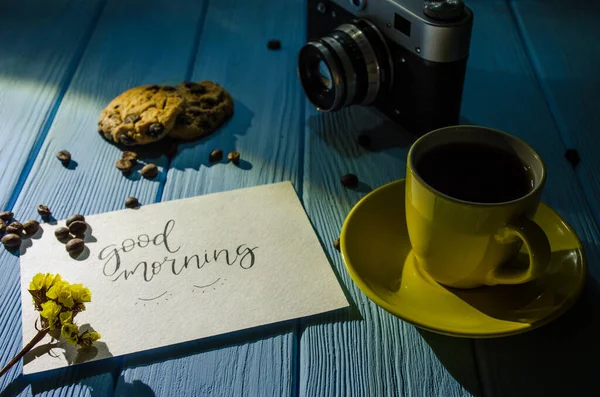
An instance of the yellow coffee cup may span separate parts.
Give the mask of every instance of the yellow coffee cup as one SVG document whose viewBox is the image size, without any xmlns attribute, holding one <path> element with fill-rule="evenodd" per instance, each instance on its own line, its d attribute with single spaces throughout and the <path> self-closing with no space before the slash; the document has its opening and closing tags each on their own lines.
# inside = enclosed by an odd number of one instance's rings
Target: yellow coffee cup
<svg viewBox="0 0 600 397">
<path fill-rule="evenodd" d="M 439 283 L 450 287 L 469 288 L 487 285 L 526 283 L 544 274 L 550 260 L 550 245 L 544 232 L 532 219 L 540 202 L 546 176 L 545 166 L 540 156 L 525 142 L 504 132 L 484 127 L 463 125 L 441 128 L 423 135 L 412 146 L 408 154 L 405 195 L 407 227 L 414 255 L 420 267 Z M 529 254 L 529 265 L 525 268 L 506 266 L 524 244 Z"/>
</svg>

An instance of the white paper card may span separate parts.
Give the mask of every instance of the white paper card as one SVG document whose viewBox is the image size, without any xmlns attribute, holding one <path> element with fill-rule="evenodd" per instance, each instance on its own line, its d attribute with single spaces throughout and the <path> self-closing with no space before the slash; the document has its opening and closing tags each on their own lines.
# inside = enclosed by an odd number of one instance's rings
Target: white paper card
<svg viewBox="0 0 600 397">
<path fill-rule="evenodd" d="M 54 235 L 54 230 L 65 223 L 60 220 L 57 225 L 42 224 L 41 237 L 31 239 L 31 244 L 21 256 L 21 284 L 24 346 L 37 334 L 34 325 L 39 315 L 34 309 L 28 287 L 37 272 L 59 274 L 70 283 L 81 283 L 92 291 L 92 300 L 85 311 L 77 315 L 75 322 L 80 326 L 88 324 L 102 336 L 91 351 L 82 352 L 62 339 L 58 342 L 47 335 L 23 360 L 23 372 L 27 374 L 140 351 L 321 313 L 347 307 L 348 302 L 335 276 L 291 183 L 284 182 L 172 201 L 85 217 L 92 231 L 86 235 L 86 250 L 78 259 L 72 259 Z"/>
</svg>

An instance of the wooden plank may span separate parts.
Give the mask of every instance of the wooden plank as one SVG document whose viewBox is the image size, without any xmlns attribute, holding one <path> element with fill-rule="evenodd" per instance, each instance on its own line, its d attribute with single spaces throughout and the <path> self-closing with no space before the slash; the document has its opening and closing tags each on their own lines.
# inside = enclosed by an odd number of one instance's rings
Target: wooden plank
<svg viewBox="0 0 600 397">
<path fill-rule="evenodd" d="M 0 208 L 11 208 L 42 143 L 66 89 L 80 60 L 104 0 L 95 0 L 83 2 L 60 0 L 50 2 L 41 0 L 25 0 L 16 2 L 1 2 L 0 7 L 0 143 L 0 169 L 8 171 L 0 173 Z"/>
<path fill-rule="evenodd" d="M 335 114 L 318 115 L 311 105 L 307 105 L 304 199 L 305 207 L 341 281 L 357 308 L 344 314 L 330 315 L 322 322 L 304 324 L 300 348 L 300 396 L 367 396 L 374 395 L 459 396 L 480 393 L 471 342 L 467 340 L 444 337 L 420 330 L 402 321 L 375 305 L 358 288 L 345 270 L 342 258 L 332 245 L 333 240 L 338 237 L 345 217 L 355 203 L 369 191 L 391 181 L 404 177 L 406 155 L 412 139 L 400 133 L 388 122 L 365 109 L 342 110 Z M 356 190 L 348 190 L 341 185 L 339 179 L 346 173 L 355 173 L 363 183 Z M 356 142 L 357 134 L 366 132 L 371 136 L 374 150 L 363 150 Z M 444 357 L 446 367 L 442 366 L 437 357 Z"/>
<path fill-rule="evenodd" d="M 331 244 L 339 236 L 343 222 L 351 208 L 368 192 L 384 184 L 404 177 L 408 149 L 414 138 L 401 132 L 390 122 L 366 108 L 356 107 L 329 114 L 319 114 L 307 103 L 304 185 L 304 205 L 340 278 L 356 308 L 344 314 L 330 315 L 322 322 L 309 322 L 303 326 L 300 349 L 300 375 L 299 396 L 326 396 L 448 396 L 481 395 L 472 341 L 442 336 L 418 329 L 381 309 L 366 297 L 354 283 L 345 269 L 341 255 Z M 340 177 L 347 173 L 356 174 L 361 182 L 357 190 L 345 189 L 340 182 Z M 372 141 L 369 149 L 362 149 L 356 141 L 359 134 L 369 135 Z"/>
<path fill-rule="evenodd" d="M 600 222 L 600 181 L 598 170 L 600 170 L 600 137 L 598 133 L 600 122 L 600 114 L 597 107 L 600 102 L 600 76 L 598 72 L 598 63 L 600 59 L 600 46 L 597 41 L 591 39 L 600 35 L 600 26 L 597 22 L 600 17 L 600 3 L 578 0 L 566 2 L 554 0 L 546 1 L 537 0 L 533 1 L 513 1 L 509 2 L 534 70 L 562 138 L 567 148 L 577 149 L 582 160 L 575 170 L 591 206 L 596 222 Z"/>
<path fill-rule="evenodd" d="M 109 0 L 103 12 L 83 58 L 77 70 L 15 205 L 14 211 L 20 219 L 38 218 L 36 208 L 41 202 L 49 206 L 57 219 L 63 219 L 74 213 L 91 214 L 121 209 L 125 198 L 131 195 L 138 197 L 142 204 L 153 202 L 165 177 L 164 171 L 154 180 L 140 179 L 138 171 L 130 177 L 123 177 L 113 164 L 120 156 L 120 150 L 102 139 L 97 132 L 97 122 L 101 109 L 115 96 L 132 86 L 183 80 L 192 56 L 199 21 L 204 9 L 203 3 L 195 0 L 174 2 L 167 0 L 129 1 Z M 112 395 L 120 371 L 121 358 L 91 364 L 50 373 L 18 378 L 10 385 L 10 389 L 26 393 L 87 394 Z M 21 347 L 21 325 L 19 291 L 19 260 L 2 249 L 0 259 L 3 275 L 0 279 L 0 346 L 1 362 L 6 363 Z M 76 166 L 69 169 L 62 166 L 54 154 L 63 147 L 71 152 Z M 166 156 L 150 156 L 143 156 L 144 161 L 154 162 L 162 171 L 167 163 Z M 2 388 L 19 374 L 21 370 L 21 364 L 0 380 Z"/>
<path fill-rule="evenodd" d="M 269 0 L 246 2 L 235 0 L 210 1 L 192 76 L 193 80 L 212 80 L 221 84 L 232 93 L 235 103 L 235 112 L 230 122 L 214 135 L 199 142 L 182 145 L 168 173 L 163 199 L 168 200 L 286 180 L 291 180 L 296 188 L 300 188 L 299 166 L 303 135 L 300 87 L 295 76 L 295 61 L 297 52 L 304 39 L 304 0 L 279 1 Z M 223 336 L 217 344 L 213 341 L 187 344 L 179 350 L 172 349 L 173 356 L 165 355 L 166 362 L 146 357 L 126 357 L 125 370 L 117 386 L 117 396 L 129 393 L 125 383 L 141 382 L 148 385 L 158 395 L 203 395 L 236 396 L 240 395 L 281 396 L 291 395 L 293 391 L 294 359 L 294 326 L 289 324 L 274 328 L 270 327 L 251 332 L 241 332 L 238 337 Z M 243 158 L 240 168 L 224 162 L 212 165 L 208 163 L 209 151 L 221 148 L 226 156 L 229 151 L 238 150 Z M 281 51 L 269 51 L 266 47 L 267 41 L 275 38 L 282 41 Z"/>
<path fill-rule="evenodd" d="M 595 342 L 600 331 L 600 304 L 598 284 L 600 273 L 599 230 L 573 170 L 563 157 L 565 148 L 549 107 L 534 73 L 508 6 L 502 1 L 470 1 L 477 19 L 472 44 L 473 53 L 467 74 L 463 112 L 469 122 L 500 129 L 515 135 L 530 143 L 540 153 L 546 164 L 549 174 L 542 199 L 555 209 L 577 232 L 584 245 L 588 260 L 588 282 L 579 303 L 560 319 L 535 331 L 518 336 L 476 342 L 476 351 L 480 366 L 485 395 L 494 396 L 559 396 L 574 395 L 581 396 L 596 395 L 596 370 L 593 364 L 600 353 L 600 349 Z M 540 38 L 550 43 L 574 22 L 568 15 L 555 8 L 563 23 L 549 26 L 546 33 L 539 32 Z M 589 143 L 580 142 L 579 150 L 586 146 L 589 159 L 594 139 L 589 129 L 581 132 L 580 139 L 590 139 Z M 535 14 L 535 20 L 546 24 L 555 4 L 542 7 L 546 11 Z M 586 99 L 585 90 L 581 95 L 574 91 L 568 100 L 577 103 Z M 551 52 L 556 55 L 563 50 L 559 47 L 551 45 L 544 48 L 544 58 Z M 548 68 L 553 61 L 548 60 L 543 63 Z M 531 3 L 522 2 L 518 8 Z M 594 167 L 593 163 L 588 163 L 588 167 Z"/>
</svg>

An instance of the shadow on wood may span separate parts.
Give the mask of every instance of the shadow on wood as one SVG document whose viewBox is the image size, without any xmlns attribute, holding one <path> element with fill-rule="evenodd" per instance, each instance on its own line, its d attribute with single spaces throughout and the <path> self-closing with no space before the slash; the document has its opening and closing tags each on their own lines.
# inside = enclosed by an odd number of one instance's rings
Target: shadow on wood
<svg viewBox="0 0 600 397">
<path fill-rule="evenodd" d="M 360 157 L 363 153 L 384 151 L 393 148 L 405 148 L 411 145 L 416 137 L 405 131 L 401 127 L 380 114 L 374 109 L 362 107 L 352 107 L 354 108 L 341 110 L 337 113 L 319 113 L 307 118 L 307 125 L 314 134 L 344 157 Z M 359 135 L 367 135 L 370 139 L 370 143 L 362 148 L 357 141 Z M 336 126 L 333 129 L 327 126 Z M 350 121 L 352 125 L 347 125 Z M 352 144 L 347 141 L 351 140 Z"/>
<path fill-rule="evenodd" d="M 417 330 L 430 347 L 442 364 L 455 380 L 470 393 L 474 396 L 484 396 L 481 387 L 480 380 L 474 376 L 473 366 L 474 358 L 474 348 L 471 340 L 464 338 L 451 337 L 435 333 L 416 327 Z"/>
<path fill-rule="evenodd" d="M 600 355 L 600 345 L 596 343 L 600 330 L 600 290 L 593 277 L 589 277 L 580 298 L 573 308 L 552 323 L 528 333 L 506 338 L 476 341 L 477 356 L 485 355 L 486 360 L 480 360 L 483 378 L 488 380 L 490 391 L 499 396 L 504 395 L 514 397 L 549 396 L 597 396 L 597 365 L 594 365 Z M 511 380 L 500 384 L 495 384 L 502 380 Z"/>
</svg>

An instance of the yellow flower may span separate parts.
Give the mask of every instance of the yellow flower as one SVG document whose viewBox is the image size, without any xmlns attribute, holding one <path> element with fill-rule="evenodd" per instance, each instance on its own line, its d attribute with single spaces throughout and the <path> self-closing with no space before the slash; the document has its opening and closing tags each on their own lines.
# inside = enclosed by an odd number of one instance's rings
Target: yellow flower
<svg viewBox="0 0 600 397">
<path fill-rule="evenodd" d="M 79 330 L 77 325 L 70 323 L 68 324 L 64 324 L 62 327 L 61 331 L 61 335 L 66 338 L 68 342 L 74 345 L 76 345 L 78 341 L 78 334 Z"/>
<path fill-rule="evenodd" d="M 92 331 L 85 331 L 79 338 L 79 344 L 84 347 L 88 347 L 92 345 L 93 343 L 94 342 L 101 338 L 101 336 L 99 333 Z"/>
<path fill-rule="evenodd" d="M 55 299 L 64 306 L 68 308 L 72 308 L 74 304 L 74 301 L 71 294 L 71 288 L 68 282 L 64 281 L 60 281 L 59 283 L 55 283 L 48 291 L 45 295 L 50 299 Z"/>
<path fill-rule="evenodd" d="M 55 284 L 61 282 L 61 276 L 59 275 L 54 276 L 53 274 L 47 273 L 45 274 L 41 273 L 37 273 L 34 277 L 30 283 L 29 290 L 34 291 L 42 290 L 44 288 L 47 290 L 51 288 Z"/>
<path fill-rule="evenodd" d="M 58 304 L 53 301 L 48 301 L 42 304 L 42 310 L 40 313 L 41 316 L 47 319 L 51 330 L 55 329 L 55 326 L 57 318 L 62 309 L 62 306 Z"/>
<path fill-rule="evenodd" d="M 60 316 L 60 321 L 61 325 L 63 325 L 67 323 L 71 323 L 72 321 L 72 315 L 73 315 L 72 311 L 68 311 L 60 313 L 59 318 Z"/>
<path fill-rule="evenodd" d="M 37 273 L 34 277 L 30 283 L 29 288 L 29 290 L 34 291 L 41 290 L 45 283 L 45 278 L 46 278 L 48 274 Z"/>
<path fill-rule="evenodd" d="M 87 288 L 83 287 L 82 284 L 73 284 L 69 287 L 71 287 L 71 295 L 75 303 L 91 302 L 91 291 Z"/>
</svg>

